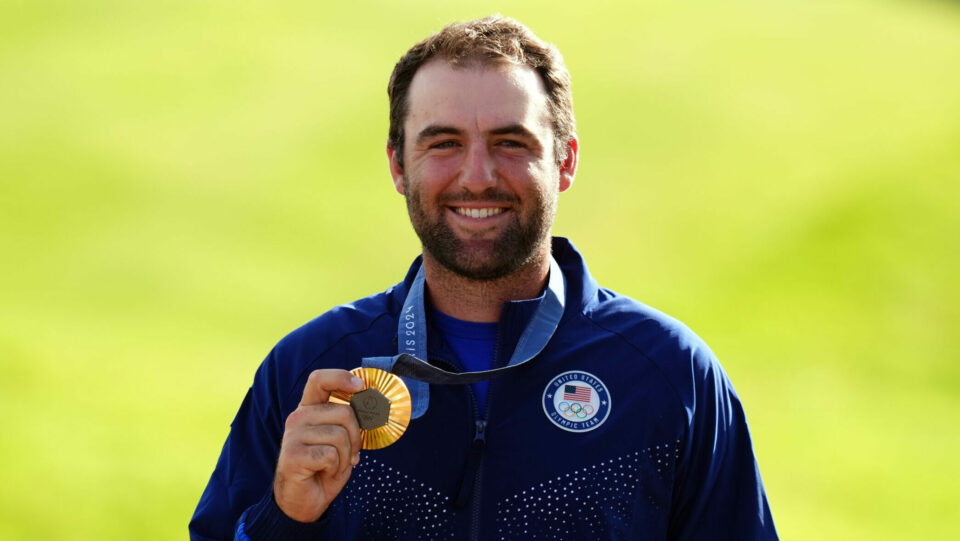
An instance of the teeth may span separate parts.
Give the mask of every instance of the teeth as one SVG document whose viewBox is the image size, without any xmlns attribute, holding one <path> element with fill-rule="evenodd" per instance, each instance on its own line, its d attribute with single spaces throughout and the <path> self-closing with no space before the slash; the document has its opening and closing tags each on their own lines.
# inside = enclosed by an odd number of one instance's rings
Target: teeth
<svg viewBox="0 0 960 541">
<path fill-rule="evenodd" d="M 475 209 L 477 208 L 470 209 L 457 207 L 455 210 L 458 214 L 469 217 L 476 218 L 484 218 L 502 213 L 505 209 L 501 208 L 487 208 Z"/>
</svg>

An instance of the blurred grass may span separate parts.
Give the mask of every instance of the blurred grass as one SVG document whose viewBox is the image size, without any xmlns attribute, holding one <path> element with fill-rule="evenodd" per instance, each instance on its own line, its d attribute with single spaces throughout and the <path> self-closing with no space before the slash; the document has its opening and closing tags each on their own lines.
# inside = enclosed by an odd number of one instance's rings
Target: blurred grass
<svg viewBox="0 0 960 541">
<path fill-rule="evenodd" d="M 386 80 L 393 63 L 410 44 L 446 22 L 504 10 L 561 47 L 573 75 L 582 153 L 577 185 L 562 197 L 556 233 L 573 237 L 602 283 L 682 318 L 707 340 L 721 357 L 746 405 L 775 519 L 784 539 L 953 539 L 960 536 L 956 418 L 960 412 L 960 309 L 957 198 L 960 188 L 960 9 L 955 3 L 846 0 L 835 2 L 599 2 L 570 5 L 538 1 L 509 7 L 490 2 L 356 2 L 331 6 L 310 2 L 6 2 L 0 4 L 0 287 L 0 539 L 164 539 L 181 537 L 244 392 L 264 354 L 283 334 L 333 305 L 377 291 L 398 280 L 418 247 L 385 169 Z"/>
</svg>

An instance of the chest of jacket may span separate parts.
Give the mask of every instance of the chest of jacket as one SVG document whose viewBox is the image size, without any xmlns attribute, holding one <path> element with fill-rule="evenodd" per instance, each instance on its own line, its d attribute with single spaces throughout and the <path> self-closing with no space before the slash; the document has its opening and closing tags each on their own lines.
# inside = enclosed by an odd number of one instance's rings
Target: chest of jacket
<svg viewBox="0 0 960 541">
<path fill-rule="evenodd" d="M 346 487 L 338 512 L 352 537 L 385 539 L 430 538 L 532 538 L 534 532 L 546 539 L 567 536 L 596 539 L 630 537 L 635 525 L 642 522 L 645 532 L 665 531 L 679 444 L 685 424 L 682 411 L 660 377 L 613 340 L 579 345 L 557 339 L 535 362 L 490 383 L 487 412 L 476 412 L 470 386 L 432 386 L 430 407 L 424 416 L 413 421 L 399 442 L 382 450 L 365 452 Z"/>
</svg>

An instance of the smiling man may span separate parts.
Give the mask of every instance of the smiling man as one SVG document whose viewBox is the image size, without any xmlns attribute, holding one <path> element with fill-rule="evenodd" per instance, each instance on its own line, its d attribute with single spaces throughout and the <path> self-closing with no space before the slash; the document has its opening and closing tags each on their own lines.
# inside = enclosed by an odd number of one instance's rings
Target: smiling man
<svg viewBox="0 0 960 541">
<path fill-rule="evenodd" d="M 559 194 L 572 186 L 578 158 L 569 76 L 558 52 L 512 19 L 493 17 L 449 26 L 410 49 L 397 64 L 389 82 L 391 113 L 387 155 L 395 189 L 402 195 L 423 250 L 403 281 L 387 291 L 329 311 L 283 338 L 262 364 L 234 422 L 219 461 L 190 524 L 191 539 L 533 539 L 764 540 L 777 538 L 755 460 L 742 407 L 726 375 L 707 346 L 682 324 L 642 304 L 598 286 L 570 241 L 549 236 Z M 347 371 L 361 365 L 403 375 L 412 397 L 410 426 L 399 440 L 384 448 L 361 451 L 363 411 L 332 399 L 361 391 L 365 384 Z M 366 394 L 369 409 L 379 403 Z"/>
<path fill-rule="evenodd" d="M 550 231 L 556 208 L 557 194 L 571 187 L 576 169 L 578 142 L 571 132 L 561 148 L 555 148 L 549 103 L 540 78 L 531 67 L 467 57 L 453 64 L 443 58 L 431 60 L 418 69 L 409 88 L 403 133 L 412 134 L 401 159 L 400 141 L 389 143 L 387 151 L 396 190 L 406 196 L 410 219 L 423 244 L 424 270 L 433 307 L 448 315 L 471 321 L 497 321 L 504 301 L 538 297 L 549 271 Z"/>
</svg>

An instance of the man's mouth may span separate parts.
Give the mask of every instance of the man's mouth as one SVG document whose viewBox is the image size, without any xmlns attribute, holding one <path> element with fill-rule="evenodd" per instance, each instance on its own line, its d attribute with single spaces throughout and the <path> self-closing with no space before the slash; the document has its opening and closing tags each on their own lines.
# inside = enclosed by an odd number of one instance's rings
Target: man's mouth
<svg viewBox="0 0 960 541">
<path fill-rule="evenodd" d="M 452 207 L 453 211 L 460 215 L 473 218 L 485 218 L 498 215 L 507 209 L 500 207 L 468 208 L 462 207 Z"/>
</svg>

